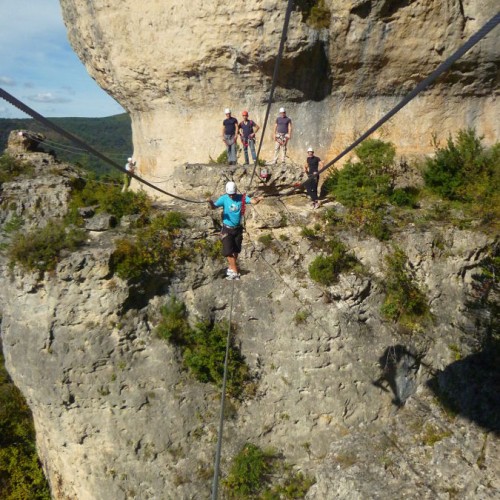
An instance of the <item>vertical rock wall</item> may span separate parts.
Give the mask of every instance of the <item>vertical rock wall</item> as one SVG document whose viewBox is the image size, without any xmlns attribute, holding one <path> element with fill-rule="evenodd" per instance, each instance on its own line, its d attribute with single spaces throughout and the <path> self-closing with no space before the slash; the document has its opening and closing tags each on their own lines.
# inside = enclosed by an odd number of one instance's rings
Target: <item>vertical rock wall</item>
<svg viewBox="0 0 500 500">
<path fill-rule="evenodd" d="M 242 109 L 249 109 L 252 119 L 262 124 L 281 32 L 286 3 L 273 0 L 258 0 L 233 4 L 212 0 L 196 0 L 189 2 L 149 0 L 146 4 L 132 0 L 60 0 L 70 41 L 94 79 L 129 112 L 132 118 L 135 155 L 142 175 L 168 178 L 174 166 L 186 162 L 204 162 L 216 157 L 225 149 L 220 137 L 223 108 L 230 106 L 239 119 Z M 317 28 L 311 20 L 309 2 L 298 2 L 292 16 L 271 117 L 276 116 L 278 106 L 285 105 L 295 124 L 295 133 L 290 145 L 290 159 L 301 162 L 304 149 L 311 144 L 323 158 L 330 158 L 378 119 L 497 12 L 496 0 L 433 0 L 362 0 L 352 1 L 326 0 L 328 27 Z M 430 141 L 433 134 L 443 139 L 460 128 L 476 127 L 489 143 L 500 137 L 498 94 L 500 49 L 495 41 L 498 35 L 493 32 L 454 66 L 450 72 L 408 106 L 377 133 L 385 139 L 394 141 L 402 154 L 431 151 Z M 263 145 L 264 158 L 268 158 L 273 148 L 272 122 Z"/>
</svg>

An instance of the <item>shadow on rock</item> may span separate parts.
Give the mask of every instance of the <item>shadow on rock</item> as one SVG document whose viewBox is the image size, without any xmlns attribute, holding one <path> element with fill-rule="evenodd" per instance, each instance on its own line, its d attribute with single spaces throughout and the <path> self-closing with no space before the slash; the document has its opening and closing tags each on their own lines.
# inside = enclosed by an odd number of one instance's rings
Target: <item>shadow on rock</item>
<svg viewBox="0 0 500 500">
<path fill-rule="evenodd" d="M 488 430 L 500 435 L 500 341 L 491 344 L 482 351 L 468 356 L 449 365 L 427 383 L 446 410 L 453 415 L 460 415 Z"/>
</svg>

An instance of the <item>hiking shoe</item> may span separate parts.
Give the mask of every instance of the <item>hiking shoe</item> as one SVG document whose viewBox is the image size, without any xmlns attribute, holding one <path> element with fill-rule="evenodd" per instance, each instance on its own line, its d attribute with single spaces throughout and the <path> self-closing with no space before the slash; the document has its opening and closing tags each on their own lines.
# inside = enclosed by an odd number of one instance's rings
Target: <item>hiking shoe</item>
<svg viewBox="0 0 500 500">
<path fill-rule="evenodd" d="M 240 280 L 240 274 L 236 273 L 231 273 L 233 274 L 228 274 L 225 279 L 228 280 Z"/>
</svg>

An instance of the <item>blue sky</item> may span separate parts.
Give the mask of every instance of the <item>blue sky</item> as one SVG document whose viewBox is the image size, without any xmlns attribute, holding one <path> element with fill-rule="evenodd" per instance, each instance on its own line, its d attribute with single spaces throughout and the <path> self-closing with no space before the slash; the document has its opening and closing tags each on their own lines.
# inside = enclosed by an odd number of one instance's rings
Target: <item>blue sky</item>
<svg viewBox="0 0 500 500">
<path fill-rule="evenodd" d="M 68 41 L 60 7 L 59 0 L 0 0 L 0 87 L 13 95 L 43 115 L 50 117 L 100 117 L 123 113 L 121 106 L 102 90 L 88 74 L 84 66 L 73 51 Z M 21 112 L 0 98 L 0 118 L 27 117 Z"/>
</svg>

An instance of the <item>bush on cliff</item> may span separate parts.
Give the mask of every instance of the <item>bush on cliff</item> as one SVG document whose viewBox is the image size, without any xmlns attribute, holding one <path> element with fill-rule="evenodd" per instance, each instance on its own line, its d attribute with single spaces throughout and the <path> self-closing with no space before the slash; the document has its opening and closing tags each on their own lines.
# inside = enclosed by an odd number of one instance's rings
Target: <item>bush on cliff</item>
<svg viewBox="0 0 500 500">
<path fill-rule="evenodd" d="M 34 171 L 34 167 L 30 163 L 22 162 L 14 158 L 7 154 L 0 155 L 0 187 L 4 182 L 9 182 L 21 176 L 31 176 Z"/>
<path fill-rule="evenodd" d="M 411 330 L 415 329 L 424 320 L 430 316 L 428 301 L 425 294 L 416 284 L 412 275 L 408 267 L 408 259 L 405 253 L 400 248 L 396 247 L 393 254 L 386 257 L 386 273 L 384 284 L 386 291 L 386 296 L 381 311 L 386 318 L 396 322 Z"/>
<path fill-rule="evenodd" d="M 349 271 L 355 268 L 359 264 L 355 256 L 350 253 L 345 245 L 340 240 L 332 239 L 325 244 L 328 253 L 325 255 L 320 255 L 313 260 L 309 267 L 309 272 L 311 279 L 326 286 L 332 285 L 337 282 L 340 273 Z"/>
<path fill-rule="evenodd" d="M 253 499 L 257 498 L 265 500 L 284 499 L 303 499 L 312 485 L 316 483 L 314 479 L 299 472 L 294 472 L 289 464 L 278 454 L 271 450 L 263 450 L 259 447 L 251 443 L 247 443 L 234 457 L 228 474 L 223 482 L 225 495 L 230 499 Z"/>
<path fill-rule="evenodd" d="M 228 324 L 224 322 L 219 323 L 199 322 L 193 327 L 189 325 L 187 317 L 187 310 L 184 303 L 172 296 L 161 309 L 161 318 L 156 329 L 157 334 L 180 348 L 184 364 L 193 374 L 198 381 L 205 383 L 212 383 L 218 386 L 222 384 Z M 240 350 L 231 337 L 229 349 L 227 388 L 228 395 L 236 398 L 241 396 L 250 377 L 248 367 Z"/>
<path fill-rule="evenodd" d="M 448 200 L 456 201 L 466 204 L 467 208 L 484 219 L 496 221 L 500 218 L 500 192 L 498 188 L 500 184 L 500 142 L 489 148 L 483 147 L 482 138 L 477 136 L 474 129 L 459 130 L 455 139 L 450 136 L 445 147 L 436 146 L 435 156 L 427 160 L 424 178 L 426 186 L 433 192 Z"/>
<path fill-rule="evenodd" d="M 122 192 L 122 183 L 112 179 L 107 179 L 106 182 L 99 181 L 91 176 L 82 184 L 80 183 L 75 184 L 71 194 L 71 200 L 69 206 L 69 220 L 75 223 L 78 218 L 78 208 L 91 206 L 96 207 L 96 212 L 101 212 L 110 214 L 114 216 L 119 220 L 126 215 L 140 215 L 143 222 L 147 220 L 151 213 L 151 200 L 146 193 L 130 191 Z"/>
<path fill-rule="evenodd" d="M 43 500 L 50 500 L 51 497 L 48 486 L 37 456 L 35 442 L 35 430 L 33 425 L 31 413 L 21 393 L 11 381 L 4 367 L 3 355 L 0 350 L 0 498 L 7 500 L 34 499 Z"/>
<path fill-rule="evenodd" d="M 121 278 L 129 280 L 137 280 L 146 274 L 162 275 L 169 276 L 173 271 L 177 263 L 190 257 L 190 252 L 176 244 L 176 240 L 179 235 L 179 229 L 187 225 L 186 219 L 180 212 L 170 211 L 153 219 L 149 225 L 139 230 L 134 238 L 122 238 L 116 241 L 116 247 L 111 257 L 111 269 Z"/>
<path fill-rule="evenodd" d="M 63 250 L 73 251 L 80 247 L 86 241 L 86 235 L 85 231 L 72 227 L 68 227 L 63 222 L 55 220 L 50 220 L 45 227 L 35 229 L 25 234 L 19 232 L 15 234 L 8 250 L 11 265 L 19 264 L 26 270 L 50 271 L 54 269 L 59 261 Z"/>
</svg>

